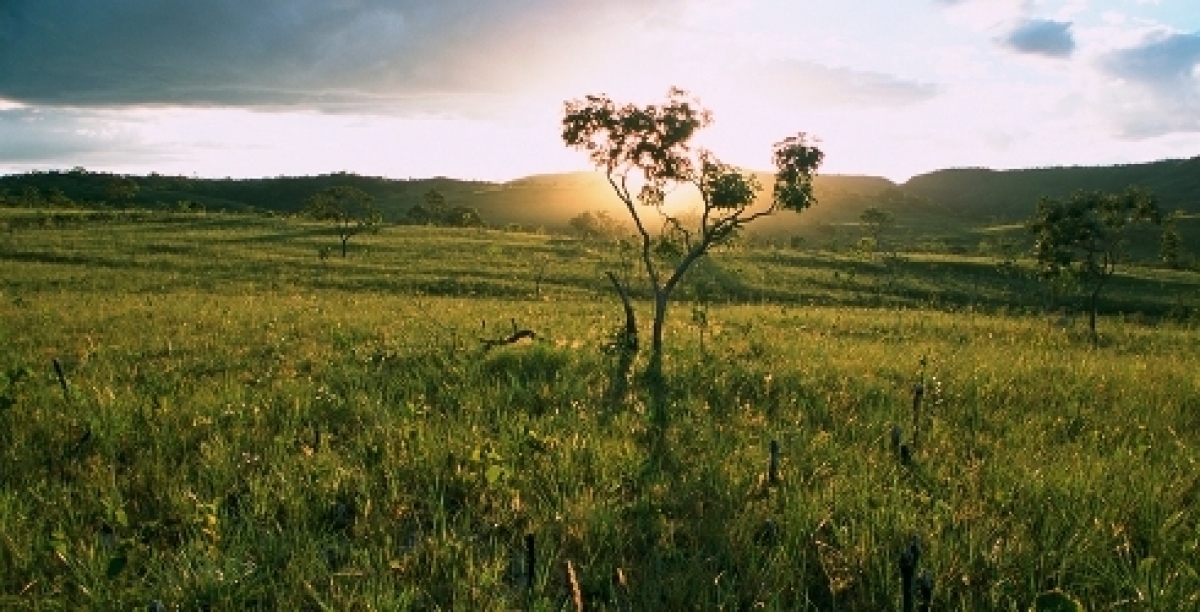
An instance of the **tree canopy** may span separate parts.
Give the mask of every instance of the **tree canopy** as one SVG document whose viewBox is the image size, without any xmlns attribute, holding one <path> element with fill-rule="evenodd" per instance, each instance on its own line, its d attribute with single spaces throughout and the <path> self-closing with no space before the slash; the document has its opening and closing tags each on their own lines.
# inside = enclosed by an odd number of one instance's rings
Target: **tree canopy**
<svg viewBox="0 0 1200 612">
<path fill-rule="evenodd" d="M 566 145 L 584 151 L 606 179 L 627 210 L 641 240 L 641 257 L 655 303 L 652 343 L 651 369 L 661 366 L 663 326 L 671 293 L 694 263 L 709 252 L 712 247 L 730 239 L 748 222 L 784 210 L 801 211 L 814 204 L 813 180 L 824 154 L 804 132 L 784 139 L 774 145 L 773 160 L 777 170 L 771 199 L 768 204 L 755 206 L 761 187 L 754 175 L 719 160 L 712 152 L 690 146 L 697 131 L 711 124 L 712 114 L 681 89 L 671 88 L 664 103 L 641 106 L 630 103 L 618 104 L 606 95 L 592 95 L 565 103 L 562 137 Z M 703 204 L 694 222 L 665 206 L 666 193 L 686 184 L 698 190 Z M 648 214 L 656 215 L 662 224 L 656 232 L 651 229 Z M 655 255 L 669 251 L 673 256 L 665 258 Z"/>
<path fill-rule="evenodd" d="M 1091 333 L 1095 338 L 1097 305 L 1101 292 L 1124 258 L 1128 240 L 1127 230 L 1132 224 L 1142 222 L 1161 224 L 1163 216 L 1153 192 L 1132 186 L 1117 194 L 1098 191 L 1077 191 L 1065 200 L 1044 197 L 1038 202 L 1037 211 L 1026 225 L 1035 238 L 1034 254 L 1042 275 L 1049 278 L 1066 276 L 1081 283 L 1087 292 L 1090 315 L 1089 321 Z"/>
<path fill-rule="evenodd" d="M 360 232 L 378 227 L 382 220 L 380 214 L 374 206 L 374 198 L 359 188 L 348 186 L 333 186 L 322 190 L 307 199 L 305 210 L 313 219 L 333 221 L 341 243 L 341 253 L 344 258 L 347 254 L 347 247 L 349 239 Z"/>
</svg>

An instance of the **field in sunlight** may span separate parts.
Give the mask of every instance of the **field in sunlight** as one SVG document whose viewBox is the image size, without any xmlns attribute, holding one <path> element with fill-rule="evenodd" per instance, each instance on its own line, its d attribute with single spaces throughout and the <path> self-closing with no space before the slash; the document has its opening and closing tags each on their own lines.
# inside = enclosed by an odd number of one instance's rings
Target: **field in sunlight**
<svg viewBox="0 0 1200 612">
<path fill-rule="evenodd" d="M 914 535 L 933 585 L 934 610 L 1029 609 L 1038 595 L 1058 589 L 1093 608 L 1191 609 L 1200 603 L 1200 279 L 1196 274 L 1138 268 L 1117 280 L 1106 303 L 1096 348 L 1071 316 L 1042 315 L 1045 295 L 1029 277 L 982 258 L 914 255 L 892 264 L 841 254 L 780 249 L 736 249 L 715 254 L 683 290 L 667 324 L 667 420 L 651 420 L 641 377 L 623 378 L 609 344 L 621 312 L 602 271 L 627 272 L 629 263 L 615 247 L 535 234 L 405 227 L 353 238 L 349 258 L 319 256 L 336 238 L 322 225 L 256 217 L 157 214 L 135 219 L 63 219 L 43 224 L 10 223 L 0 246 L 0 607 L 7 609 L 130 609 L 160 602 L 167 609 L 573 609 L 575 598 L 590 609 L 896 609 L 900 602 L 899 558 Z M 535 331 L 533 340 L 484 351 L 482 340 L 508 336 L 515 328 Z M 891 444 L 897 425 L 912 457 L 905 463 Z M 775 482 L 768 467 L 772 440 L 780 451 Z M 925 390 L 914 415 L 913 387 Z"/>
</svg>

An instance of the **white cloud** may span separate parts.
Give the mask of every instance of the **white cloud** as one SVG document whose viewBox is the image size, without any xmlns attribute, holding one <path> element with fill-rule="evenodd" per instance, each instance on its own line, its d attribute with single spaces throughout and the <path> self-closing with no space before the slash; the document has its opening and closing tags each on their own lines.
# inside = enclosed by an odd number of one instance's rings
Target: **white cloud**
<svg viewBox="0 0 1200 612">
<path fill-rule="evenodd" d="M 171 155 L 171 151 L 162 149 L 146 142 L 139 131 L 139 123 L 122 113 L 109 111 L 83 111 L 67 109 L 39 108 L 17 105 L 0 109 L 0 172 L 21 172 L 36 168 L 87 166 L 111 166 L 117 164 L 143 168 L 148 164 L 160 164 Z"/>
<path fill-rule="evenodd" d="M 947 19 L 953 24 L 965 26 L 975 30 L 986 31 L 993 31 L 1007 27 L 1027 16 L 1031 5 L 1030 0 L 941 0 L 941 4 L 947 5 Z"/>
<path fill-rule="evenodd" d="M 700 138 L 730 163 L 766 168 L 772 142 L 801 129 L 823 138 L 829 171 L 885 174 L 895 178 L 950 165 L 1019 166 L 1133 161 L 1200 152 L 1200 134 L 1183 131 L 1198 114 L 1195 95 L 1200 64 L 1162 60 L 1149 42 L 1192 31 L 1165 24 L 1169 11 L 1141 8 L 1126 0 L 938 0 L 921 3 L 880 3 L 875 0 L 614 0 L 607 2 L 548 0 L 283 0 L 166 3 L 149 0 L 0 0 L 0 156 L 0 171 L 34 165 L 230 176 L 316 173 L 343 170 L 393 176 L 445 175 L 494 179 L 586 166 L 586 158 L 562 146 L 558 133 L 562 101 L 595 92 L 642 104 L 659 100 L 671 84 L 688 88 L 714 111 L 717 123 Z M 996 45 L 1034 23 L 1047 30 Z"/>
</svg>

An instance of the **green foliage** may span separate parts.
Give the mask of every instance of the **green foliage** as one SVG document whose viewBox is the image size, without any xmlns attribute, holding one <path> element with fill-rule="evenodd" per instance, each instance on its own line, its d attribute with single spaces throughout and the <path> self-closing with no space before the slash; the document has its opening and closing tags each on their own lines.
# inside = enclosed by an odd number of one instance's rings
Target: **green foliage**
<svg viewBox="0 0 1200 612">
<path fill-rule="evenodd" d="M 341 243 L 341 253 L 344 258 L 347 254 L 347 244 L 350 238 L 364 231 L 372 230 L 379 227 L 382 221 L 381 215 L 374 206 L 374 200 L 369 194 L 355 187 L 345 186 L 334 186 L 325 189 L 309 198 L 306 204 L 305 211 L 312 219 L 333 221 Z"/>
<path fill-rule="evenodd" d="M 1128 227 L 1137 222 L 1161 223 L 1162 215 L 1154 195 L 1137 187 L 1129 187 L 1124 192 L 1112 194 L 1095 191 L 1078 191 L 1065 201 L 1043 198 L 1038 202 L 1038 212 L 1026 225 L 1035 238 L 1034 254 L 1042 275 L 1051 279 L 1068 277 L 1083 285 L 1088 295 L 1091 314 L 1091 331 L 1095 333 L 1096 303 L 1101 292 L 1123 260 L 1128 244 Z"/>
<path fill-rule="evenodd" d="M 868 236 L 872 238 L 876 245 L 881 245 L 883 242 L 883 236 L 895 223 L 895 219 L 893 214 L 877 207 L 869 207 L 860 214 L 859 219 L 867 231 Z"/>
<path fill-rule="evenodd" d="M 754 206 L 760 186 L 756 177 L 720 161 L 709 150 L 693 154 L 689 143 L 695 132 L 711 123 L 711 114 L 679 88 L 669 90 L 666 104 L 641 107 L 633 104 L 618 105 L 605 95 L 593 96 L 565 103 L 562 138 L 568 146 L 587 152 L 630 215 L 641 241 L 641 259 L 654 302 L 650 371 L 657 372 L 661 365 L 665 319 L 671 295 L 691 267 L 714 248 L 733 239 L 747 224 L 781 210 L 802 211 L 814 202 L 812 182 L 824 154 L 802 133 L 788 138 L 774 146 L 773 159 L 778 171 L 771 205 L 757 210 Z M 664 207 L 667 190 L 688 183 L 697 189 L 703 205 L 694 223 Z M 638 206 L 653 207 L 663 223 L 657 236 L 653 236 Z M 641 183 L 640 190 L 629 182 Z"/>
<path fill-rule="evenodd" d="M 628 228 L 615 218 L 607 211 L 600 210 L 598 211 L 585 211 L 571 218 L 568 222 L 568 226 L 575 235 L 584 240 L 594 240 L 598 241 L 615 240 L 620 238 L 628 233 Z"/>
<path fill-rule="evenodd" d="M 106 186 L 106 194 L 109 201 L 120 206 L 126 205 L 133 200 L 139 191 L 139 186 L 137 182 L 131 178 L 125 177 L 116 177 Z"/>
<path fill-rule="evenodd" d="M 713 211 L 744 209 L 752 204 L 761 188 L 756 177 L 751 174 L 744 174 L 732 166 L 723 163 L 708 154 L 701 156 L 701 166 L 698 184 L 703 199 Z"/>
<path fill-rule="evenodd" d="M 1060 591 L 1049 591 L 1044 593 L 1039 594 L 1035 600 L 1033 608 L 1033 612 L 1084 612 L 1085 609 L 1079 601 Z"/>
<path fill-rule="evenodd" d="M 965 169 L 939 171 L 916 177 L 899 186 L 881 177 L 824 175 L 813 179 L 813 195 L 823 206 L 809 208 L 804 215 L 776 215 L 755 221 L 754 233 L 765 238 L 786 240 L 800 234 L 813 246 L 836 250 L 857 242 L 859 214 L 873 205 L 896 216 L 897 225 L 889 237 L 929 252 L 949 252 L 977 246 L 980 230 L 1023 221 L 1032 215 L 1038 197 L 1067 198 L 1076 189 L 1118 191 L 1128 184 L 1139 184 L 1154 192 L 1165 210 L 1181 209 L 1187 214 L 1176 226 L 1186 247 L 1200 240 L 1200 159 L 1196 158 L 1129 165 L 1000 171 Z M 152 174 L 126 177 L 138 183 L 137 195 L 123 206 L 130 209 L 161 209 L 183 200 L 202 205 L 208 211 L 250 212 L 288 216 L 300 212 L 307 198 L 327 187 L 341 185 L 356 186 L 372 196 L 385 221 L 425 225 L 435 223 L 427 218 L 411 219 L 408 211 L 425 207 L 424 195 L 434 189 L 455 205 L 475 210 L 481 219 L 500 227 L 513 223 L 554 233 L 570 231 L 568 220 L 583 212 L 604 209 L 613 213 L 610 185 L 601 173 L 587 172 L 539 175 L 501 183 L 436 178 L 394 179 L 339 172 L 315 176 L 282 176 L 251 179 L 205 178 Z M 81 207 L 94 209 L 107 203 L 106 184 L 123 176 L 77 168 L 69 170 L 43 170 L 0 177 L 0 205 L 37 208 Z M 700 194 L 685 189 L 671 194 L 672 205 L 685 209 L 701 207 Z M 1140 240 L 1130 254 L 1143 259 L 1158 258 L 1158 246 Z M 764 187 L 774 181 L 767 171 L 752 174 Z M 760 196 L 758 206 L 768 205 L 771 193 Z M 830 230 L 841 232 L 835 239 Z"/>
<path fill-rule="evenodd" d="M 1166 218 L 1160 240 L 1160 259 L 1167 266 L 1173 268 L 1179 268 L 1183 267 L 1187 255 L 1183 245 L 1183 240 L 1176 221 L 1181 215 L 1178 211 Z"/>
<path fill-rule="evenodd" d="M 654 205 L 662 202 L 667 183 L 691 180 L 695 166 L 690 156 L 689 142 L 696 132 L 711 123 L 711 113 L 704 109 L 683 90 L 673 87 L 668 93 L 666 104 L 641 107 L 633 104 L 619 105 L 606 95 L 590 95 L 581 100 L 569 101 L 565 104 L 562 137 L 566 145 L 586 151 L 594 165 L 622 182 L 621 188 L 625 189 L 623 200 L 630 202 L 637 200 L 644 204 Z M 626 179 L 632 173 L 643 181 L 644 185 L 636 198 L 629 193 Z"/>
<path fill-rule="evenodd" d="M 411 224 L 426 225 L 433 225 L 447 227 L 481 227 L 485 225 L 482 218 L 476 209 L 464 206 L 451 207 L 447 205 L 445 196 L 439 191 L 435 189 L 427 192 L 424 196 L 424 204 L 411 207 L 406 213 L 406 221 Z"/>
<path fill-rule="evenodd" d="M 1033 203 L 1043 196 L 1058 199 L 1068 198 L 1077 190 L 1117 193 L 1132 184 L 1139 185 L 1158 195 L 1162 207 L 1168 210 L 1181 208 L 1191 213 L 1200 213 L 1200 155 L 1187 159 L 1170 159 L 1147 163 L 1089 167 L 1062 167 L 1001 171 L 979 168 L 964 168 L 941 170 L 914 177 L 900 187 L 905 193 L 923 197 L 963 217 L 984 219 L 995 217 L 1008 222 L 1016 222 L 1029 217 Z"/>
<path fill-rule="evenodd" d="M 815 203 L 813 184 L 816 172 L 823 160 L 824 154 L 807 134 L 801 133 L 775 144 L 773 152 L 773 161 L 777 171 L 774 184 L 773 199 L 774 204 L 779 210 L 803 211 Z"/>
<path fill-rule="evenodd" d="M 439 191 L 435 189 L 431 189 L 422 196 L 427 210 L 434 214 L 438 214 L 444 211 L 446 204 L 445 196 Z"/>
</svg>

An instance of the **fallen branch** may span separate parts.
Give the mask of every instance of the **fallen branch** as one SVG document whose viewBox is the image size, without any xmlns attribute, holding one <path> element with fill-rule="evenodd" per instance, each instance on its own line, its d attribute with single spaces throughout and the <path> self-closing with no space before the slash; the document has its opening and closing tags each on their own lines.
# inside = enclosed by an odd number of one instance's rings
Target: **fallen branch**
<svg viewBox="0 0 1200 612">
<path fill-rule="evenodd" d="M 513 332 L 510 336 L 493 339 L 489 339 L 481 338 L 480 341 L 483 345 L 485 351 L 495 347 L 514 344 L 522 340 L 527 339 L 531 340 L 536 338 L 536 334 L 533 330 L 527 329 L 518 329 L 515 320 L 512 320 Z"/>
</svg>

